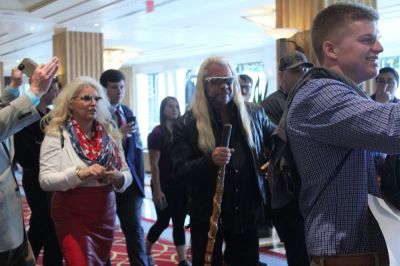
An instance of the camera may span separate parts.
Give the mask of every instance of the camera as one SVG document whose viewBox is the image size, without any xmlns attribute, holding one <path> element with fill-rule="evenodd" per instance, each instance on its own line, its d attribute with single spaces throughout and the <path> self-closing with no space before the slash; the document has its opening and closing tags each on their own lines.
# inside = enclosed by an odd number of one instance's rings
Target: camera
<svg viewBox="0 0 400 266">
<path fill-rule="evenodd" d="M 38 64 L 36 62 L 29 58 L 24 58 L 22 62 L 19 64 L 18 69 L 23 72 L 26 76 L 31 77 Z"/>
<path fill-rule="evenodd" d="M 126 118 L 126 123 L 128 123 L 128 124 L 133 122 L 134 125 L 136 122 L 136 117 L 131 116 Z"/>
</svg>

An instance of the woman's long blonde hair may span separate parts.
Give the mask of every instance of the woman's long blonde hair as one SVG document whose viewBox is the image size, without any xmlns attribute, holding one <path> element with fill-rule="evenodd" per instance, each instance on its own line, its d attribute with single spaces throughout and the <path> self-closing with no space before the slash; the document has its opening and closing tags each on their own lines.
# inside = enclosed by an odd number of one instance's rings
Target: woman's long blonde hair
<svg viewBox="0 0 400 266">
<path fill-rule="evenodd" d="M 54 102 L 54 109 L 44 116 L 41 122 L 41 125 L 47 135 L 57 136 L 60 134 L 59 128 L 65 125 L 66 120 L 71 116 L 70 103 L 80 92 L 83 89 L 87 87 L 91 87 L 95 89 L 102 100 L 98 101 L 97 106 L 97 110 L 96 121 L 101 124 L 106 131 L 116 142 L 121 140 L 121 135 L 114 125 L 110 111 L 110 105 L 106 94 L 103 87 L 94 79 L 90 77 L 81 76 L 68 83 L 62 90 Z"/>
<path fill-rule="evenodd" d="M 226 59 L 222 57 L 210 57 L 204 61 L 200 67 L 196 84 L 196 90 L 189 110 L 191 110 L 196 120 L 196 126 L 198 133 L 198 148 L 205 153 L 211 152 L 215 147 L 215 138 L 210 117 L 211 107 L 208 102 L 205 91 L 204 80 L 208 75 L 208 67 L 212 64 L 217 64 L 223 66 L 227 66 L 230 70 L 233 76 L 235 77 L 232 85 L 233 95 L 233 102 L 238 110 L 239 118 L 245 132 L 247 141 L 250 147 L 253 148 L 254 144 L 251 128 L 250 118 L 245 106 L 243 97 L 242 97 L 238 81 L 236 72 Z"/>
</svg>

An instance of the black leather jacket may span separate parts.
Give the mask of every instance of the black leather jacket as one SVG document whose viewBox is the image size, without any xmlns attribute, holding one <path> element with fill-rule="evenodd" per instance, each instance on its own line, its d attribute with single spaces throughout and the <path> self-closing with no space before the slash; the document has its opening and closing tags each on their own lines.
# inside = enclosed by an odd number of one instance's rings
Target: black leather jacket
<svg viewBox="0 0 400 266">
<path fill-rule="evenodd" d="M 189 207 L 191 216 L 200 219 L 208 220 L 211 214 L 212 208 L 212 198 L 214 194 L 218 168 L 212 161 L 211 156 L 211 152 L 204 154 L 198 147 L 198 132 L 196 126 L 196 121 L 191 111 L 187 111 L 174 125 L 173 132 L 174 141 L 171 154 L 172 158 L 174 173 L 177 179 L 188 184 L 190 197 Z M 265 187 L 265 173 L 261 171 L 260 166 L 265 163 L 267 159 L 264 153 L 265 145 L 269 148 L 273 145 L 270 137 L 275 127 L 269 120 L 262 107 L 253 103 L 245 103 L 251 120 L 251 128 L 255 144 L 255 148 L 251 149 L 255 171 L 257 176 L 258 195 L 266 204 L 267 198 Z M 221 141 L 218 136 L 221 136 L 221 126 L 218 126 L 216 121 L 212 119 L 214 133 L 216 145 L 218 147 Z M 237 116 L 237 109 L 233 104 L 233 114 Z"/>
</svg>

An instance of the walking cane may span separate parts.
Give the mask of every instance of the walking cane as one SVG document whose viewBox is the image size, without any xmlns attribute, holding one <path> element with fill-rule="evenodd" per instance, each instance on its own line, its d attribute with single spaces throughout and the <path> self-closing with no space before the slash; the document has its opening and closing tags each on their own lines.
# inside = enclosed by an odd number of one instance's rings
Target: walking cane
<svg viewBox="0 0 400 266">
<path fill-rule="evenodd" d="M 215 193 L 213 199 L 213 207 L 212 214 L 210 218 L 210 228 L 208 234 L 208 239 L 205 256 L 205 266 L 211 266 L 212 257 L 215 240 L 218 229 L 218 220 L 221 213 L 221 205 L 224 186 L 225 171 L 226 165 L 222 165 L 219 169 L 217 177 Z M 225 124 L 223 128 L 222 137 L 222 146 L 228 147 L 230 139 L 232 126 L 231 124 Z"/>
</svg>

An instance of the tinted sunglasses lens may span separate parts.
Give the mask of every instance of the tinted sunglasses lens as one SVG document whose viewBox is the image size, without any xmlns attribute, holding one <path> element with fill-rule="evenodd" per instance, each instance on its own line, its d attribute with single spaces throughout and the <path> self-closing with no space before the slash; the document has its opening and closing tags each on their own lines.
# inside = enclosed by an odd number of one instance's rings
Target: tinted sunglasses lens
<svg viewBox="0 0 400 266">
<path fill-rule="evenodd" d="M 88 102 L 92 100 L 92 96 L 90 95 L 83 95 L 82 97 L 81 95 L 81 100 Z"/>
<path fill-rule="evenodd" d="M 93 98 L 96 102 L 97 102 L 103 98 L 99 96 L 86 95 L 82 95 L 84 96 L 81 96 L 81 100 L 86 101 L 84 102 L 88 102 L 92 101 Z"/>
<path fill-rule="evenodd" d="M 208 81 L 210 81 L 210 84 L 217 86 L 219 86 L 225 83 L 229 86 L 233 83 L 233 77 L 225 77 L 227 78 L 219 77 L 214 77 L 216 78 L 212 78 Z"/>
<path fill-rule="evenodd" d="M 223 78 L 213 78 L 211 79 L 210 80 L 210 84 L 218 86 L 222 84 L 223 82 Z"/>
</svg>

